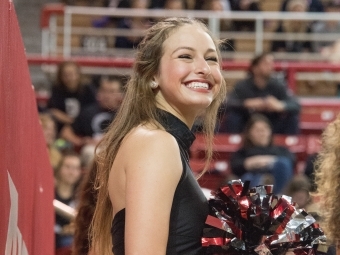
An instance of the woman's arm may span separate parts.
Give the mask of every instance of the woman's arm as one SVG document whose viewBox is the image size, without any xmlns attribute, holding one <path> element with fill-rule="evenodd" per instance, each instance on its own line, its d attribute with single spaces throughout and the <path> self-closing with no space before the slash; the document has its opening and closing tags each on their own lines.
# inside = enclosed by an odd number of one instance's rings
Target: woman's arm
<svg viewBox="0 0 340 255">
<path fill-rule="evenodd" d="M 126 198 L 125 202 L 126 214 L 125 237 L 125 255 L 136 254 L 140 255 L 147 254 L 165 254 L 168 238 L 170 214 L 174 193 L 180 179 L 183 169 L 178 145 L 175 139 L 167 132 L 160 130 L 140 130 L 126 141 L 126 147 L 130 153 L 125 156 L 129 157 L 125 168 L 126 178 Z"/>
<path fill-rule="evenodd" d="M 73 118 L 69 117 L 66 113 L 61 111 L 61 110 L 55 108 L 51 108 L 53 109 L 50 109 L 51 114 L 60 122 L 66 124 L 72 124 L 74 120 Z"/>
</svg>

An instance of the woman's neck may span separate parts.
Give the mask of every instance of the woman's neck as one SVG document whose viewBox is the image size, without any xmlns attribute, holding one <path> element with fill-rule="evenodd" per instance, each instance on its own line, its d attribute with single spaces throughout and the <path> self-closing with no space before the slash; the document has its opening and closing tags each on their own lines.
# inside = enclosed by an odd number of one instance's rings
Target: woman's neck
<svg viewBox="0 0 340 255">
<path fill-rule="evenodd" d="M 195 121 L 196 117 L 199 114 L 197 113 L 198 114 L 191 113 L 193 112 L 188 111 L 188 113 L 177 111 L 176 109 L 172 108 L 170 109 L 166 107 L 161 106 L 163 105 L 158 104 L 157 107 L 162 110 L 166 111 L 170 113 L 179 119 L 188 126 L 189 129 L 191 129 Z"/>
<path fill-rule="evenodd" d="M 72 197 L 74 192 L 74 185 L 72 185 L 62 182 L 58 182 L 56 186 L 57 192 L 60 197 L 64 199 L 68 199 Z"/>
</svg>

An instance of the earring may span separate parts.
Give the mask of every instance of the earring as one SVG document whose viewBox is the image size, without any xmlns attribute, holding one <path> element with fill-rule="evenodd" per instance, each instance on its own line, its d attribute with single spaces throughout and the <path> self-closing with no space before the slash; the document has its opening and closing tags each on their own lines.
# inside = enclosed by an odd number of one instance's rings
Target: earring
<svg viewBox="0 0 340 255">
<path fill-rule="evenodd" d="M 158 83 L 155 81 L 151 81 L 150 86 L 152 89 L 156 89 L 158 87 Z"/>
</svg>

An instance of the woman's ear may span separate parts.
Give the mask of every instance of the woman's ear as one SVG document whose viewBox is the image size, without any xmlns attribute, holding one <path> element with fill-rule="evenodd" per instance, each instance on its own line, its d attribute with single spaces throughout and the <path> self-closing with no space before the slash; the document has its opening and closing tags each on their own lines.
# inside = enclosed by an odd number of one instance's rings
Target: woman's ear
<svg viewBox="0 0 340 255">
<path fill-rule="evenodd" d="M 159 80 L 157 76 L 155 75 L 152 80 L 150 84 L 150 85 L 152 89 L 157 89 L 155 88 L 159 87 Z"/>
</svg>

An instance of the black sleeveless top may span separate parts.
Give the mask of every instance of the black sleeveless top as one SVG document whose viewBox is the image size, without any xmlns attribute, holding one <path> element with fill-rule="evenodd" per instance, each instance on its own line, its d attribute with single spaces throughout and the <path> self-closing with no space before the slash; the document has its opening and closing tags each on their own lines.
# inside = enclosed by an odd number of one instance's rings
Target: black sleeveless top
<svg viewBox="0 0 340 255">
<path fill-rule="evenodd" d="M 168 112 L 160 110 L 160 117 L 159 121 L 168 133 L 174 136 L 180 148 L 183 171 L 174 195 L 170 217 L 169 234 L 166 252 L 167 255 L 172 255 L 181 254 L 189 255 L 204 254 L 201 245 L 201 239 L 206 218 L 208 214 L 208 203 L 190 168 L 189 163 L 188 150 L 195 138 L 194 135 L 182 121 Z M 113 242 L 113 246 L 112 250 L 115 255 L 124 255 L 124 239 L 125 217 L 125 209 L 121 209 L 114 217 L 111 230 Z"/>
</svg>

